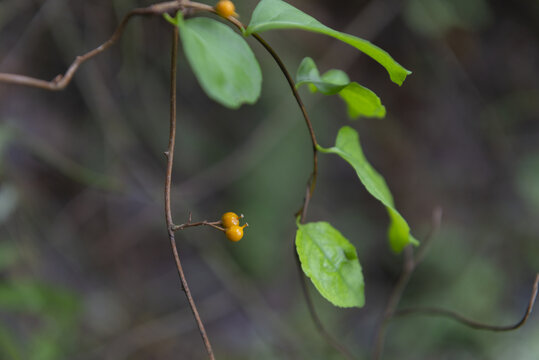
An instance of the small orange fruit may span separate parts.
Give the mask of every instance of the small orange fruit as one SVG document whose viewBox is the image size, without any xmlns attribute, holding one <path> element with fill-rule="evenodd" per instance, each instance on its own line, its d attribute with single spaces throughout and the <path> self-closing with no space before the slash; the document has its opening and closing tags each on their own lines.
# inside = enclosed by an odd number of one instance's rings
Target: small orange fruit
<svg viewBox="0 0 539 360">
<path fill-rule="evenodd" d="M 235 6 L 233 2 L 229 0 L 221 0 L 215 5 L 215 9 L 217 13 L 217 14 L 225 18 L 227 18 L 231 16 L 238 17 L 238 15 L 235 11 Z"/>
<path fill-rule="evenodd" d="M 236 242 L 241 240 L 243 236 L 243 228 L 249 225 L 246 224 L 242 226 L 234 225 L 232 226 L 227 228 L 225 233 L 227 238 L 231 241 Z"/>
<path fill-rule="evenodd" d="M 226 228 L 228 228 L 235 225 L 239 225 L 239 219 L 238 215 L 233 212 L 227 212 L 223 214 L 221 218 L 222 225 Z"/>
</svg>

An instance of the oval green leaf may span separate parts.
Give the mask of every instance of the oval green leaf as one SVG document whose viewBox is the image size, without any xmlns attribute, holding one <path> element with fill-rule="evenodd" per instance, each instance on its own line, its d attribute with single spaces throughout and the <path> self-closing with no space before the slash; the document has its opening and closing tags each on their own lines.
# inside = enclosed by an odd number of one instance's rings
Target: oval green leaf
<svg viewBox="0 0 539 360">
<path fill-rule="evenodd" d="M 386 110 L 378 96 L 369 89 L 355 82 L 350 82 L 348 75 L 343 71 L 335 69 L 331 69 L 321 76 L 315 63 L 310 57 L 305 57 L 300 65 L 296 77 L 296 88 L 307 83 L 313 92 L 317 90 L 326 95 L 338 94 L 344 100 L 347 105 L 349 117 L 353 119 L 361 116 L 383 118 L 386 114 Z"/>
<path fill-rule="evenodd" d="M 359 134 L 351 127 L 345 126 L 340 129 L 338 133 L 335 146 L 327 149 L 318 146 L 318 150 L 324 153 L 332 153 L 338 155 L 352 166 L 356 172 L 361 182 L 370 194 L 380 201 L 387 209 L 390 219 L 390 225 L 388 231 L 388 236 L 391 249 L 396 253 L 400 253 L 409 244 L 417 245 L 420 243 L 411 235 L 409 225 L 399 212 L 395 208 L 392 195 L 384 179 L 371 165 L 364 156 L 359 139 Z"/>
<path fill-rule="evenodd" d="M 386 114 L 386 109 L 382 104 L 380 98 L 373 92 L 369 89 L 355 82 L 352 82 L 338 94 L 345 101 L 348 106 L 348 116 L 353 119 L 357 118 L 361 116 L 379 118 L 384 118 Z"/>
<path fill-rule="evenodd" d="M 251 104 L 256 102 L 261 92 L 262 74 L 259 64 L 244 38 L 235 32 L 229 27 L 215 20 L 203 17 L 184 20 L 179 12 L 175 22 L 179 28 L 184 51 L 188 61 L 196 76 L 201 86 L 210 98 L 227 107 L 235 109 L 246 103 Z"/>
<path fill-rule="evenodd" d="M 299 224 L 296 236 L 296 247 L 303 271 L 311 280 L 322 296 L 336 306 L 341 307 L 361 307 L 365 304 L 364 291 L 364 280 L 356 249 L 341 233 L 326 222 L 314 222 L 316 223 Z"/>
<path fill-rule="evenodd" d="M 276 29 L 299 29 L 318 33 L 330 36 L 350 45 L 354 47 L 372 58 L 385 68 L 389 75 L 392 81 L 400 86 L 411 72 L 403 67 L 392 58 L 387 52 L 368 41 L 358 37 L 334 30 L 324 25 L 312 17 L 285 2 L 278 0 L 261 0 L 255 9 L 252 16 L 251 21 L 245 32 L 246 35 Z"/>
</svg>

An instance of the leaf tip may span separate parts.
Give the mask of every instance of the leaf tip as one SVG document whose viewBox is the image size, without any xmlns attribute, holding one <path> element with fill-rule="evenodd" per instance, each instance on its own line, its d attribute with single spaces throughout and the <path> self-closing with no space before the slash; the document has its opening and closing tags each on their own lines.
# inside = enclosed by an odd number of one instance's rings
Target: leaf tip
<svg viewBox="0 0 539 360">
<path fill-rule="evenodd" d="M 391 80 L 399 86 L 403 86 L 402 85 L 408 76 L 412 74 L 412 71 L 402 68 L 402 71 L 397 72 L 399 73 L 394 73 L 390 74 L 390 76 Z"/>
<path fill-rule="evenodd" d="M 400 239 L 390 237 L 390 247 L 392 251 L 396 254 L 400 254 L 408 245 L 411 245 L 416 247 L 420 245 L 420 242 L 416 239 L 410 234 L 408 234 L 408 236 L 406 240 L 405 241 L 401 241 Z"/>
</svg>

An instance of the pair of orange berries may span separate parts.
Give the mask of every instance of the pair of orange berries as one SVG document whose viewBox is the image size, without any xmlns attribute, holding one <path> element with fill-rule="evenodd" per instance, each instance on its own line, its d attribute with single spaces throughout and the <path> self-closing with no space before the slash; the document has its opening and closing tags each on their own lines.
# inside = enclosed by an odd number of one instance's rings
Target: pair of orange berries
<svg viewBox="0 0 539 360">
<path fill-rule="evenodd" d="M 220 0 L 215 6 L 215 10 L 217 14 L 225 18 L 227 18 L 231 16 L 236 17 L 238 17 L 238 15 L 235 11 L 235 6 L 233 2 L 229 0 Z"/>
<path fill-rule="evenodd" d="M 243 229 L 249 225 L 247 223 L 242 226 L 239 225 L 239 221 L 240 217 L 236 214 L 232 212 L 228 212 L 223 214 L 221 218 L 221 222 L 225 230 L 225 234 L 227 238 L 231 241 L 236 242 L 242 239 L 243 235 Z"/>
</svg>

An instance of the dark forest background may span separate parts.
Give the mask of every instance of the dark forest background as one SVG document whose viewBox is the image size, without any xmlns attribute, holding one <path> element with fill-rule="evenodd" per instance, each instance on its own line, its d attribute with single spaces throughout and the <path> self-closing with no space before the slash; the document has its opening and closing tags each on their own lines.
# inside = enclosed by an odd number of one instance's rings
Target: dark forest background
<svg viewBox="0 0 539 360">
<path fill-rule="evenodd" d="M 384 69 L 355 50 L 326 37 L 298 31 L 275 31 L 266 35 L 293 73 L 304 56 L 311 56 L 323 71 L 334 67 L 348 72 L 351 78 L 377 92 L 388 111 L 387 119 L 362 119 L 350 123 L 340 99 L 302 92 L 322 146 L 332 145 L 339 127 L 348 124 L 359 130 L 367 158 L 385 176 L 399 208 L 420 240 L 428 232 L 433 208 L 443 207 L 443 223 L 423 264 L 417 270 L 403 298 L 403 306 L 438 306 L 452 309 L 492 325 L 516 323 L 524 311 L 539 264 L 539 3 L 535 1 L 437 0 L 364 0 L 348 1 L 292 0 L 288 2 L 332 27 L 373 41 L 413 73 L 400 88 L 389 81 Z M 84 65 L 66 90 L 56 93 L 0 83 L 0 359 L 204 359 L 206 355 L 178 279 L 165 229 L 163 193 L 168 126 L 170 25 L 158 17 L 133 19 L 118 45 Z M 340 359 L 316 333 L 303 300 L 293 257 L 294 213 L 300 208 L 311 165 L 310 141 L 302 117 L 277 66 L 258 44 L 250 40 L 264 72 L 263 94 L 257 104 L 233 112 L 207 99 L 182 56 L 179 63 L 178 133 L 174 173 L 173 210 L 176 223 L 185 222 L 190 210 L 194 219 L 217 220 L 226 210 L 244 214 L 250 225 L 243 240 L 233 245 L 211 228 L 189 229 L 178 234 L 178 245 L 191 288 L 219 359 Z M 336 309 L 313 292 L 317 308 L 331 332 L 362 359 L 369 355 L 385 303 L 401 269 L 401 258 L 389 252 L 386 238 L 387 216 L 383 207 L 363 189 L 351 168 L 336 157 L 322 156 L 317 192 L 311 202 L 309 220 L 328 220 L 356 245 L 366 280 L 366 306 L 362 309 Z M 150 5 L 151 1 L 0 0 L 0 71 L 51 79 L 64 72 L 74 58 L 108 39 L 122 17 L 133 7 Z M 516 333 L 477 332 L 445 319 L 417 317 L 394 320 L 389 329 L 384 359 L 538 359 L 539 320 L 534 316 Z M 237 10 L 246 24 L 257 1 L 236 0 Z"/>
</svg>

